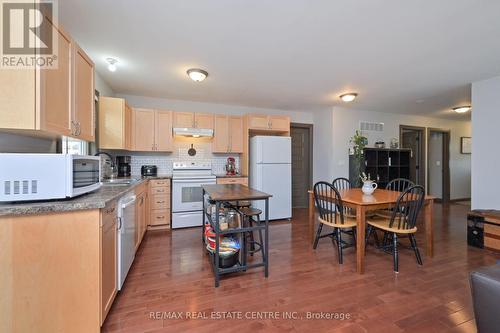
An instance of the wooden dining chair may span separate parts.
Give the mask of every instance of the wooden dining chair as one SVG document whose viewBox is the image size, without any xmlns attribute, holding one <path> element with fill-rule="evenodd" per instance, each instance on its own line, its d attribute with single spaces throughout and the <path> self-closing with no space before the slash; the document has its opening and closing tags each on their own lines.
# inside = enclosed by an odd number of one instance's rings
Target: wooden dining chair
<svg viewBox="0 0 500 333">
<path fill-rule="evenodd" d="M 332 183 L 332 184 L 338 191 L 342 191 L 347 189 L 351 189 L 352 187 L 352 185 L 349 179 L 342 177 L 337 177 L 339 178 L 334 179 Z"/>
<path fill-rule="evenodd" d="M 398 235 L 405 236 L 409 238 L 411 246 L 414 251 L 418 265 L 422 265 L 422 261 L 415 237 L 417 230 L 416 224 L 419 213 L 423 205 L 425 195 L 425 191 L 423 187 L 419 185 L 415 185 L 405 190 L 398 198 L 395 206 L 392 210 L 389 218 L 377 216 L 367 217 L 367 223 L 368 227 L 366 235 L 366 244 L 370 236 L 377 229 L 392 235 L 392 244 L 383 244 L 381 247 L 385 249 L 390 248 L 393 255 L 394 267 L 394 271 L 398 273 Z"/>
<path fill-rule="evenodd" d="M 338 177 L 332 181 L 332 184 L 339 192 L 340 193 L 345 190 L 348 190 L 352 188 L 352 184 L 349 179 L 342 177 Z M 347 207 L 343 206 L 344 212 L 344 216 L 350 218 L 356 218 L 356 213 L 354 209 Z M 342 232 L 351 236 L 353 240 L 354 244 L 356 240 L 355 238 L 356 236 L 355 229 L 348 229 L 346 228 L 341 230 Z"/>
<path fill-rule="evenodd" d="M 329 237 L 332 239 L 332 244 L 337 247 L 339 263 L 343 264 L 343 249 L 353 245 L 342 241 L 342 230 L 349 229 L 355 230 L 357 219 L 345 216 L 343 203 L 339 191 L 331 184 L 327 182 L 319 182 L 314 185 L 313 189 L 315 202 L 319 215 L 319 224 L 313 246 L 316 250 L 320 238 Z M 324 225 L 334 228 L 332 232 L 327 234 L 322 235 L 322 230 Z"/>
</svg>

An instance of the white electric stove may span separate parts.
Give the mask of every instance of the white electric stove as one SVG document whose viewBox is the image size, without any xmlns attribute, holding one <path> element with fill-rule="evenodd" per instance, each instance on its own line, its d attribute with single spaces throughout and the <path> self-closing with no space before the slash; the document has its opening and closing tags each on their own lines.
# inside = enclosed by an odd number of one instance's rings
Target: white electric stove
<svg viewBox="0 0 500 333">
<path fill-rule="evenodd" d="M 212 173 L 212 167 L 210 162 L 173 162 L 172 185 L 172 229 L 179 228 L 202 226 L 203 208 L 203 196 L 201 186 L 207 184 L 216 184 L 216 177 Z"/>
</svg>

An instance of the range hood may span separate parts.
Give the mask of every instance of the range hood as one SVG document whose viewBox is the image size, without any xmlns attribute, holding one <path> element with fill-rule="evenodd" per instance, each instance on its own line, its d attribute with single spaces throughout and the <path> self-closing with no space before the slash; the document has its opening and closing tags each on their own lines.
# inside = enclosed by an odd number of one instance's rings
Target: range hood
<svg viewBox="0 0 500 333">
<path fill-rule="evenodd" d="M 178 136 L 197 137 L 213 137 L 213 129 L 192 128 L 173 128 L 173 134 Z"/>
</svg>

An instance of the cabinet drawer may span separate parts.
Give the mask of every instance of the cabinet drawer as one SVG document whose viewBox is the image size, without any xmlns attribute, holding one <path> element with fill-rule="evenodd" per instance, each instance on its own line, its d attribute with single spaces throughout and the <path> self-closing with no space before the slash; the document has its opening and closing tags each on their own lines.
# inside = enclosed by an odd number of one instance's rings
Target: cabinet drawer
<svg viewBox="0 0 500 333">
<path fill-rule="evenodd" d="M 153 210 L 151 213 L 150 220 L 150 224 L 151 226 L 160 225 L 170 225 L 170 211 L 171 210 L 168 209 L 164 210 Z"/>
<path fill-rule="evenodd" d="M 150 186 L 153 187 L 170 187 L 170 179 L 154 179 L 150 180 Z"/>
<path fill-rule="evenodd" d="M 152 195 L 150 205 L 151 205 L 151 209 L 155 210 L 158 209 L 165 209 L 170 208 L 170 203 L 169 196 L 165 195 L 157 195 Z"/>
<path fill-rule="evenodd" d="M 498 236 L 499 240 L 500 238 L 500 226 L 488 224 L 485 223 L 484 226 L 484 233 L 487 234 Z"/>
<path fill-rule="evenodd" d="M 241 184 L 247 186 L 248 186 L 248 178 L 246 177 L 241 177 L 239 178 L 218 178 L 217 180 L 217 184 Z"/>
<path fill-rule="evenodd" d="M 151 195 L 162 194 L 169 194 L 170 192 L 170 187 L 163 186 L 165 187 L 152 187 L 151 190 Z"/>
</svg>

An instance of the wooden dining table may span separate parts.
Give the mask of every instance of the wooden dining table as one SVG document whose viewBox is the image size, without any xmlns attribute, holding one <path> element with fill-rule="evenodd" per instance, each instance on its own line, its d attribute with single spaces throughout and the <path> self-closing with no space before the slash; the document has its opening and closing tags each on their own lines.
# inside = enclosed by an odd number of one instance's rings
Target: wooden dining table
<svg viewBox="0 0 500 333">
<path fill-rule="evenodd" d="M 343 205 L 356 211 L 357 228 L 356 247 L 356 252 L 357 272 L 363 275 L 365 266 L 365 240 L 366 216 L 368 212 L 376 210 L 394 207 L 401 192 L 379 189 L 375 190 L 373 194 L 369 195 L 365 195 L 360 188 L 353 188 L 340 191 Z M 426 242 L 426 254 L 429 258 L 433 256 L 433 220 L 432 213 L 433 209 L 434 197 L 430 196 L 425 196 L 423 210 L 425 224 L 424 222 Z M 309 226 L 308 224 L 310 242 L 313 243 L 315 234 L 314 228 L 316 220 L 315 215 L 315 209 L 314 194 L 312 190 L 309 190 Z"/>
</svg>

